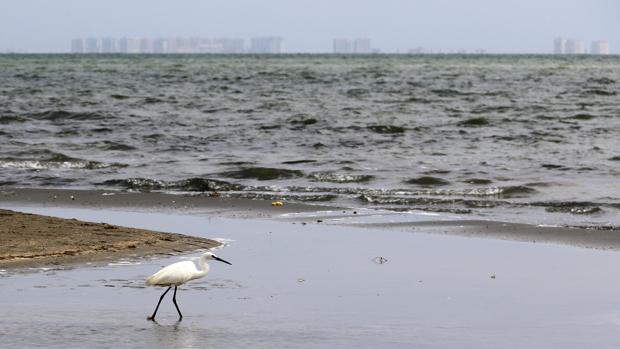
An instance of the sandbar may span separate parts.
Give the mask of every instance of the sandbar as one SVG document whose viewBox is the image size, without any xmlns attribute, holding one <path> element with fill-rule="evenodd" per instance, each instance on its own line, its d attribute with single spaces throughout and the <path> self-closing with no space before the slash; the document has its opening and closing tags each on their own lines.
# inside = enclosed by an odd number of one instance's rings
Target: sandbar
<svg viewBox="0 0 620 349">
<path fill-rule="evenodd" d="M 220 243 L 209 239 L 173 233 L 168 233 L 125 227 L 104 223 L 87 222 L 74 219 L 66 219 L 0 209 L 0 269 L 31 268 L 50 266 L 63 266 L 86 263 L 112 261 L 128 257 L 137 258 L 156 255 L 175 254 L 216 247 Z"/>
</svg>

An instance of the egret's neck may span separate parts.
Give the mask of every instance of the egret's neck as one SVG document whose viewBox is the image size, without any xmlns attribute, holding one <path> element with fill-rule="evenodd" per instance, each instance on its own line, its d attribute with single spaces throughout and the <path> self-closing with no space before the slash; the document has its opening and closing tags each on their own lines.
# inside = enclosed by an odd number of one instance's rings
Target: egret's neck
<svg viewBox="0 0 620 349">
<path fill-rule="evenodd" d="M 207 259 L 205 255 L 204 255 L 200 257 L 199 262 L 200 269 L 199 271 L 201 276 L 203 276 L 207 274 L 209 272 L 210 268 L 206 261 Z"/>
</svg>

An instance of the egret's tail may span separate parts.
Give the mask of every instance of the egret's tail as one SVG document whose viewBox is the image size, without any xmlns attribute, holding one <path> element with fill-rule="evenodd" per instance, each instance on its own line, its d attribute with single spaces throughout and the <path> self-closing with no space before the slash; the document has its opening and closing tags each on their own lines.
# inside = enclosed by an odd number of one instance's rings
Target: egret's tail
<svg viewBox="0 0 620 349">
<path fill-rule="evenodd" d="M 153 286 L 155 284 L 155 280 L 154 276 L 156 275 L 151 275 L 153 276 L 148 277 L 145 282 L 146 285 L 149 286 Z"/>
</svg>

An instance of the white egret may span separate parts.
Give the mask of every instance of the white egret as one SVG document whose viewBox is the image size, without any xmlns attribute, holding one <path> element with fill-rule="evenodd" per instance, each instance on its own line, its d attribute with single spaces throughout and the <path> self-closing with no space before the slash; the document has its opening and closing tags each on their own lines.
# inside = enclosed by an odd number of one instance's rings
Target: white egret
<svg viewBox="0 0 620 349">
<path fill-rule="evenodd" d="M 169 290 L 174 286 L 173 302 L 179 315 L 179 321 L 183 318 L 176 301 L 176 294 L 178 286 L 192 280 L 204 277 L 208 274 L 210 268 L 206 261 L 208 259 L 213 259 L 231 265 L 233 264 L 218 257 L 214 254 L 210 252 L 206 252 L 200 257 L 199 262 L 200 269 L 196 268 L 195 262 L 189 261 L 183 261 L 171 264 L 163 268 L 156 273 L 146 279 L 146 285 L 151 286 L 168 286 L 167 290 L 161 296 L 153 314 L 146 319 L 155 321 L 155 316 L 162 300 Z"/>
</svg>

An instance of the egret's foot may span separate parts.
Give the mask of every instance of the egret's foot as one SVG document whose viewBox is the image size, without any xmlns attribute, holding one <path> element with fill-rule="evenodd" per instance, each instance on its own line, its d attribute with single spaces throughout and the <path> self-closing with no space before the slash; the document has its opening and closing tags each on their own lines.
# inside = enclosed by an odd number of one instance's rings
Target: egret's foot
<svg viewBox="0 0 620 349">
<path fill-rule="evenodd" d="M 147 316 L 147 320 L 151 321 L 155 321 L 155 317 L 153 316 Z"/>
</svg>

